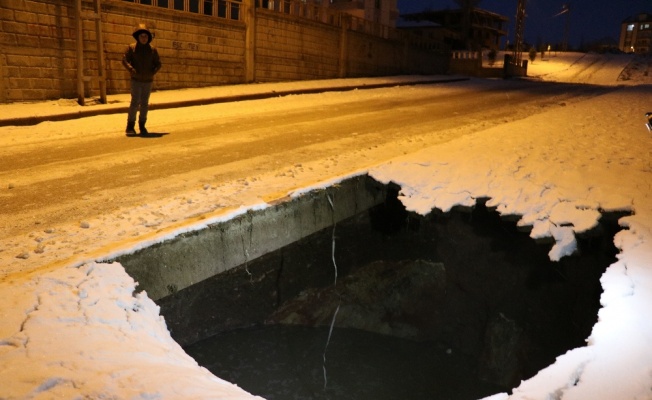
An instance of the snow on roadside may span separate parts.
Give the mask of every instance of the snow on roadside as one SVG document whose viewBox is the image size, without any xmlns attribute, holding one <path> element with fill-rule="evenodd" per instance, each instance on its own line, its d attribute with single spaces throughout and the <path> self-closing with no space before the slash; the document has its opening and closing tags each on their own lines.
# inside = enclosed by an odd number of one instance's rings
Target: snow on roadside
<svg viewBox="0 0 652 400">
<path fill-rule="evenodd" d="M 604 290 L 599 318 L 585 347 L 572 350 L 558 358 L 556 362 L 516 388 L 511 396 L 505 393 L 489 397 L 493 400 L 560 399 L 652 399 L 652 288 L 652 205 L 650 201 L 652 170 L 652 138 L 644 128 L 642 115 L 652 94 L 649 88 L 626 88 L 550 113 L 544 113 L 504 126 L 497 127 L 394 160 L 371 170 L 370 175 L 382 182 L 394 182 L 401 187 L 400 198 L 408 209 L 425 214 L 435 207 L 446 211 L 455 205 L 472 206 L 477 198 L 490 198 L 488 205 L 493 206 L 503 215 L 519 215 L 521 226 L 532 226 L 531 237 L 553 236 L 556 243 L 551 249 L 550 258 L 554 260 L 573 252 L 576 235 L 594 226 L 603 211 L 631 211 L 633 215 L 621 218 L 620 223 L 624 229 L 613 240 L 620 250 L 619 261 L 609 267 L 601 280 Z"/>
<path fill-rule="evenodd" d="M 583 102 L 496 127 L 378 165 L 368 172 L 378 180 L 401 184 L 401 199 L 409 210 L 425 214 L 435 207 L 446 211 L 456 205 L 473 205 L 478 197 L 485 197 L 503 214 L 521 215 L 521 225 L 532 226 L 532 237 L 552 236 L 557 241 L 550 254 L 553 260 L 574 250 L 574 234 L 591 228 L 598 221 L 600 211 L 630 211 L 634 214 L 619 221 L 625 229 L 613 240 L 622 253 L 601 279 L 604 290 L 601 300 L 603 308 L 586 346 L 559 356 L 557 362 L 521 384 L 512 394 L 497 394 L 490 399 L 594 399 L 652 399 L 652 260 L 652 140 L 643 128 L 642 114 L 649 105 L 650 88 L 627 88 Z M 119 264 L 88 263 L 81 266 L 52 269 L 23 280 L 20 276 L 0 283 L 0 292 L 5 300 L 0 309 L 0 398 L 148 398 L 246 399 L 254 397 L 198 366 L 171 338 L 157 307 L 144 293 L 134 295 L 135 284 Z M 568 73 L 568 61 L 543 61 L 530 64 L 530 74 L 545 79 L 574 79 L 582 74 Z M 622 66 L 620 58 L 611 71 L 592 75 L 600 84 L 619 85 L 614 76 Z M 574 64 L 597 65 L 588 58 Z"/>
<path fill-rule="evenodd" d="M 216 377 L 195 362 L 171 337 L 157 305 L 143 292 L 134 295 L 135 283 L 119 265 L 91 263 L 78 268 L 70 267 L 54 270 L 27 282 L 0 282 L 0 292 L 10 307 L 3 307 L 0 348 L 0 383 L 0 397 L 4 399 L 45 398 L 93 398 L 151 399 L 162 398 L 249 399 L 253 397 L 235 386 Z M 8 324 L 7 318 L 20 318 L 19 323 Z"/>
<path fill-rule="evenodd" d="M 571 53 L 552 53 L 541 59 L 537 59 L 529 64 L 528 75 L 547 81 L 609 85 L 626 84 L 637 84 L 637 80 L 624 81 L 620 79 L 621 73 L 635 57 L 634 55 L 620 54 Z"/>
</svg>

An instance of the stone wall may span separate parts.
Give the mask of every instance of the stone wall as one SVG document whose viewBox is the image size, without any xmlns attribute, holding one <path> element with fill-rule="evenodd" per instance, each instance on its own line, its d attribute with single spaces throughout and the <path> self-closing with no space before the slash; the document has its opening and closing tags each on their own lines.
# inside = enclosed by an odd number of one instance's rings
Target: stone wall
<svg viewBox="0 0 652 400">
<path fill-rule="evenodd" d="M 187 87 L 199 87 L 242 82 L 244 74 L 244 47 L 245 25 L 241 22 L 118 1 L 104 0 L 101 15 L 108 94 L 128 92 L 129 76 L 120 63 L 127 45 L 135 40 L 130 35 L 138 22 L 145 22 L 154 30 L 156 37 L 153 43 L 159 50 L 164 66 L 155 82 L 155 89 L 171 89 Z M 4 89 L 0 95 L 0 102 L 26 101 L 77 97 L 77 67 L 75 1 L 45 0 L 39 2 L 24 0 L 3 0 L 0 12 L 0 49 L 3 56 L 0 61 Z M 84 48 L 84 76 L 98 75 L 95 22 L 86 18 L 83 22 Z M 96 81 L 90 81 L 91 92 L 96 94 L 100 84 Z M 83 2 L 83 11 L 91 11 L 92 3 Z"/>
<path fill-rule="evenodd" d="M 340 52 L 340 30 L 337 26 L 328 25 L 305 19 L 301 19 L 273 11 L 261 9 L 256 11 L 255 44 L 255 80 L 260 81 L 283 81 L 307 79 L 337 78 L 338 70 Z"/>
<path fill-rule="evenodd" d="M 448 52 L 434 51 L 427 51 L 407 46 L 405 42 L 397 39 L 385 39 L 358 32 L 352 31 L 347 33 L 346 76 L 352 77 L 373 76 L 386 76 L 402 74 L 441 74 L 447 72 L 450 59 Z"/>
<path fill-rule="evenodd" d="M 131 34 L 137 23 L 144 22 L 153 28 L 156 36 L 153 43 L 161 54 L 163 67 L 156 79 L 154 89 L 160 90 L 242 83 L 256 81 L 260 82 L 420 73 L 425 74 L 446 73 L 448 55 L 409 48 L 400 40 L 383 39 L 369 34 L 350 31 L 336 23 L 328 23 L 260 8 L 250 13 L 246 7 L 254 4 L 253 0 L 245 0 L 237 5 L 243 8 L 236 19 L 225 18 L 116 0 L 101 0 L 101 25 L 104 47 L 107 94 L 126 93 L 129 88 L 129 77 L 121 64 L 122 55 L 128 43 L 133 42 Z M 76 0 L 0 0 L 0 103 L 23 101 L 38 101 L 62 98 L 78 98 Z M 95 20 L 83 19 L 84 77 L 98 76 L 99 66 L 96 43 Z M 99 96 L 99 86 L 97 78 L 85 83 L 85 97 Z M 93 1 L 82 0 L 82 10 L 87 14 L 93 11 Z"/>
<path fill-rule="evenodd" d="M 448 70 L 449 54 L 444 51 L 428 51 L 408 46 L 404 41 L 397 39 L 388 39 L 348 29 L 348 25 L 342 26 L 325 24 L 311 20 L 299 19 L 294 16 L 258 8 L 256 12 L 255 77 L 257 81 L 275 81 L 345 77 L 384 76 L 403 74 L 431 74 L 444 73 Z M 342 24 L 348 24 L 345 18 Z"/>
<path fill-rule="evenodd" d="M 0 51 L 3 55 L 0 59 L 4 89 L 0 95 L 0 101 L 51 98 L 57 97 L 65 88 L 65 81 L 74 78 L 74 38 L 69 15 L 72 11 L 71 7 L 64 5 L 64 2 L 29 2 L 21 0 L 2 0 L 0 10 Z"/>
<path fill-rule="evenodd" d="M 140 21 L 145 21 L 155 33 L 153 44 L 157 47 L 162 59 L 163 66 L 155 81 L 155 89 L 174 89 L 192 87 L 202 87 L 243 82 L 245 63 L 244 44 L 245 36 L 245 27 L 242 22 L 148 6 L 132 4 L 120 1 L 104 1 L 103 10 L 103 31 L 107 68 L 108 92 L 117 93 L 129 91 L 128 75 L 120 63 L 127 44 L 134 41 L 130 36 L 134 28 Z M 86 41 L 89 58 L 93 57 L 93 41 Z"/>
<path fill-rule="evenodd" d="M 346 72 L 347 76 L 389 75 L 394 75 L 402 73 L 403 48 L 402 43 L 374 37 L 357 32 L 348 32 L 347 37 L 348 42 L 347 67 Z"/>
</svg>

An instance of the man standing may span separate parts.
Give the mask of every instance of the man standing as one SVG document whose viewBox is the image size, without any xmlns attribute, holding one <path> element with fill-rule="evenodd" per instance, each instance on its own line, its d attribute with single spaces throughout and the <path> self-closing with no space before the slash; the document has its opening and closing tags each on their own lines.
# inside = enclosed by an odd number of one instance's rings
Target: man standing
<svg viewBox="0 0 652 400">
<path fill-rule="evenodd" d="M 139 24 L 134 31 L 132 36 L 136 39 L 136 43 L 130 44 L 127 49 L 123 57 L 122 63 L 131 75 L 131 100 L 128 115 L 126 133 L 128 135 L 136 135 L 135 124 L 138 110 L 140 112 L 138 116 L 139 130 L 142 135 L 147 135 L 148 132 L 145 126 L 147 119 L 149 101 L 154 75 L 161 69 L 161 63 L 157 49 L 150 45 L 153 38 L 152 34 L 145 24 Z"/>
</svg>

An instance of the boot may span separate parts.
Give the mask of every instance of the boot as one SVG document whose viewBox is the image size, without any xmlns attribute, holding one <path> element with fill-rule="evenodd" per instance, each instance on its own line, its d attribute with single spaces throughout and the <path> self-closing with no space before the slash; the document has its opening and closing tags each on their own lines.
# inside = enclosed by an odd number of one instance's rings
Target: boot
<svg viewBox="0 0 652 400">
<path fill-rule="evenodd" d="M 142 121 L 144 122 L 139 122 L 139 126 L 140 134 L 143 135 L 147 135 L 149 133 L 146 128 L 145 125 L 146 122 Z"/>
<path fill-rule="evenodd" d="M 135 122 L 128 122 L 127 125 L 125 133 L 128 135 L 135 135 L 137 134 L 135 130 Z"/>
</svg>

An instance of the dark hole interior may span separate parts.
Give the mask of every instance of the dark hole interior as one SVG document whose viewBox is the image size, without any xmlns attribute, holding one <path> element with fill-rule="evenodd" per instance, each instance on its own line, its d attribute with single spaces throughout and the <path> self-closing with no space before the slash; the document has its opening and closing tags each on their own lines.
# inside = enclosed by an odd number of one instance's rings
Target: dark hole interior
<svg viewBox="0 0 652 400">
<path fill-rule="evenodd" d="M 403 398 L 474 399 L 509 390 L 550 364 L 564 352 L 583 345 L 597 319 L 602 289 L 599 280 L 605 269 L 617 259 L 613 238 L 618 229 L 619 214 L 603 214 L 598 227 L 578 237 L 578 253 L 554 263 L 547 258 L 551 243 L 537 243 L 517 227 L 515 220 L 504 219 L 480 202 L 472 209 L 457 209 L 447 213 L 433 212 L 425 217 L 406 212 L 397 198 L 398 188 L 390 187 L 385 203 L 277 251 L 159 300 L 159 304 L 172 334 L 191 356 L 218 376 L 266 399 L 392 399 Z"/>
</svg>

